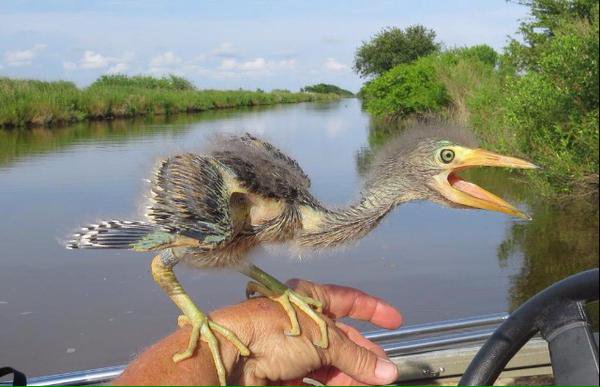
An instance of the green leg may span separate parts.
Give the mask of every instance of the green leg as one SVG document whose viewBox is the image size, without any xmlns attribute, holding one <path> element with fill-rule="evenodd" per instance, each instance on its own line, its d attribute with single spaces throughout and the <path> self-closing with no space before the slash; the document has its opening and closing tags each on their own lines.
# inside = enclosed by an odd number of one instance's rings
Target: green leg
<svg viewBox="0 0 600 387">
<path fill-rule="evenodd" d="M 327 326 L 325 321 L 314 309 L 321 313 L 323 305 L 318 301 L 300 294 L 290 289 L 282 283 L 259 268 L 254 265 L 250 265 L 239 270 L 241 272 L 257 282 L 249 282 L 246 291 L 247 298 L 256 293 L 258 293 L 281 304 L 289 318 L 291 323 L 291 329 L 285 332 L 287 335 L 296 336 L 300 334 L 300 327 L 295 310 L 292 305 L 296 305 L 299 309 L 309 316 L 319 327 L 321 334 L 321 339 L 315 344 L 323 348 L 328 348 L 328 341 Z"/>
<path fill-rule="evenodd" d="M 192 357 L 200 339 L 208 343 L 213 359 L 219 380 L 221 385 L 226 385 L 226 372 L 220 354 L 218 342 L 213 332 L 213 330 L 219 333 L 233 344 L 238 350 L 242 356 L 248 356 L 250 352 L 246 346 L 240 341 L 234 333 L 223 327 L 209 320 L 207 316 L 199 309 L 195 305 L 186 293 L 175 276 L 171 265 L 165 264 L 165 261 L 161 255 L 157 255 L 153 260 L 151 266 L 151 271 L 154 279 L 180 309 L 184 314 L 178 318 L 178 325 L 192 324 L 192 330 L 188 344 L 186 349 L 173 355 L 173 361 L 178 362 L 186 359 Z"/>
</svg>

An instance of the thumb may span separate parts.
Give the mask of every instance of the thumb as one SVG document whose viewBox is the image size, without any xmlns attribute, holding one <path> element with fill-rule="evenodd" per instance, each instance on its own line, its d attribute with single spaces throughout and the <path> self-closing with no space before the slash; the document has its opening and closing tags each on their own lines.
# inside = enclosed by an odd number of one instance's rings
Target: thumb
<svg viewBox="0 0 600 387">
<path fill-rule="evenodd" d="M 356 344 L 343 334 L 335 335 L 336 339 L 330 345 L 330 357 L 331 365 L 337 368 L 344 373 L 357 380 L 364 383 L 377 385 L 390 384 L 397 380 L 398 374 L 396 365 L 386 358 L 379 357 L 373 352 Z"/>
</svg>

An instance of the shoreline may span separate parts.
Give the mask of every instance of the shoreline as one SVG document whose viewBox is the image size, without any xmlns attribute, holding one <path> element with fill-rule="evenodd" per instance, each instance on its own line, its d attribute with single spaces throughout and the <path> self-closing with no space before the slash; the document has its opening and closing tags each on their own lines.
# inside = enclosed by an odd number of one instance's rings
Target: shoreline
<svg viewBox="0 0 600 387">
<path fill-rule="evenodd" d="M 49 129 L 62 128 L 79 123 L 90 122 L 88 123 L 102 122 L 106 123 L 123 120 L 149 119 L 181 116 L 186 115 L 193 115 L 208 112 L 223 111 L 239 109 L 248 109 L 260 107 L 264 107 L 293 104 L 308 103 L 325 103 L 337 101 L 346 97 L 336 95 L 331 98 L 325 98 L 319 97 L 311 99 L 292 101 L 286 101 L 245 105 L 220 106 L 207 109 L 197 109 L 199 110 L 188 109 L 184 111 L 161 112 L 139 113 L 128 115 L 110 115 L 98 117 L 86 117 L 82 119 L 76 119 L 68 121 L 64 120 L 56 120 L 49 123 L 44 123 L 40 124 L 34 123 L 28 123 L 24 125 L 7 125 L 0 122 L 0 130 L 10 130 Z"/>
<path fill-rule="evenodd" d="M 49 82 L 30 80 L 18 80 L 0 77 L 0 128 L 9 129 L 62 126 L 84 121 L 107 121 L 139 117 L 162 116 L 236 108 L 307 102 L 328 102 L 342 99 L 342 95 L 330 93 L 294 92 L 283 90 L 274 90 L 270 92 L 241 90 L 199 90 L 192 87 L 181 88 L 177 85 L 168 84 L 159 86 L 142 84 L 109 84 L 98 82 L 84 89 L 78 89 L 72 82 L 59 81 Z"/>
</svg>

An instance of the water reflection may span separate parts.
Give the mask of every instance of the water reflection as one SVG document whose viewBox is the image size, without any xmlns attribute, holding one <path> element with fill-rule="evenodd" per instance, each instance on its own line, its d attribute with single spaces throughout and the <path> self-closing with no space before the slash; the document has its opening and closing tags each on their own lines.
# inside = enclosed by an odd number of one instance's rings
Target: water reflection
<svg viewBox="0 0 600 387">
<path fill-rule="evenodd" d="M 131 140 L 148 139 L 154 135 L 167 132 L 174 134 L 180 134 L 191 129 L 190 123 L 215 120 L 232 116 L 232 110 L 223 109 L 207 111 L 202 114 L 146 117 L 125 120 L 81 122 L 67 127 L 0 130 L 0 168 L 7 166 L 23 157 L 33 156 L 67 149 L 69 146 L 88 142 L 117 144 L 126 142 Z M 259 112 L 269 108 L 263 106 L 234 109 L 236 113 L 243 112 Z"/>
<path fill-rule="evenodd" d="M 515 262 L 520 263 L 517 273 L 511 275 L 508 296 L 508 304 L 511 310 L 516 308 L 528 299 L 551 284 L 575 273 L 599 266 L 599 215 L 598 194 L 552 200 L 540 196 L 527 185 L 527 174 L 536 172 L 514 172 L 491 168 L 465 171 L 466 178 L 511 202 L 526 206 L 533 221 L 512 221 L 504 239 L 497 248 L 498 263 L 502 267 L 506 267 Z M 389 125 L 379 122 L 371 122 L 368 137 L 369 146 L 361 149 L 356 154 L 357 169 L 362 175 L 367 171 L 375 152 L 391 138 L 403 129 L 403 125 Z M 591 305 L 589 315 L 598 330 L 598 303 Z"/>
</svg>

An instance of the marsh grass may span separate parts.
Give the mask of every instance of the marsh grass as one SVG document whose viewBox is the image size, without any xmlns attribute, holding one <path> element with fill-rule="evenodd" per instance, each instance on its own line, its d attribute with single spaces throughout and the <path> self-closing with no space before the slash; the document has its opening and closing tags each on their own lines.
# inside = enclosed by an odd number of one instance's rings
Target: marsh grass
<svg viewBox="0 0 600 387">
<path fill-rule="evenodd" d="M 87 88 L 79 89 L 71 82 L 60 81 L 50 82 L 31 80 L 18 80 L 0 77 L 0 127 L 17 127 L 48 126 L 86 120 L 100 120 L 150 115 L 167 115 L 198 112 L 217 109 L 304 102 L 327 101 L 338 99 L 340 95 L 302 92 L 295 93 L 282 90 L 270 92 L 239 90 L 198 90 L 188 81 L 183 78 L 172 76 L 161 78 L 142 76 L 129 77 L 122 75 L 103 76 Z"/>
</svg>

